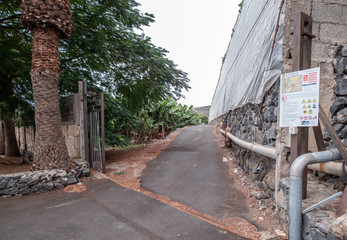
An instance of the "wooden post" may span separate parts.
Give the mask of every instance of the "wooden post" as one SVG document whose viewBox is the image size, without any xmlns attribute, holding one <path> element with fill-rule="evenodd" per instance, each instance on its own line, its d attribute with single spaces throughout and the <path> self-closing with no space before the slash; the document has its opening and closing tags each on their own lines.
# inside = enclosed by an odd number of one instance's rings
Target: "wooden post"
<svg viewBox="0 0 347 240">
<path fill-rule="evenodd" d="M 88 161 L 89 163 L 89 155 L 88 134 L 88 124 L 87 95 L 87 86 L 86 81 L 80 81 L 79 84 L 79 117 L 80 123 L 79 121 L 80 127 L 80 154 L 82 159 Z"/>
<path fill-rule="evenodd" d="M 301 12 L 294 14 L 294 24 L 293 47 L 293 65 L 292 70 L 297 71 L 307 69 L 311 67 L 311 54 L 312 38 L 314 38 L 314 35 L 312 35 L 312 18 L 309 16 Z M 308 127 L 298 127 L 297 134 L 291 135 L 291 151 L 290 160 L 291 164 L 298 156 L 308 152 Z M 303 181 L 303 199 L 307 198 L 307 167 L 304 172 Z"/>
</svg>

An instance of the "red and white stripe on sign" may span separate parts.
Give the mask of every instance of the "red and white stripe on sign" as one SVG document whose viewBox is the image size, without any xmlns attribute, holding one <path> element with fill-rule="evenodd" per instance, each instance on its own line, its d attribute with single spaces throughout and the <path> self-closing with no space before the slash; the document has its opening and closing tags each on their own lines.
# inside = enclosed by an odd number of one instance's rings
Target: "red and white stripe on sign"
<svg viewBox="0 0 347 240">
<path fill-rule="evenodd" d="M 317 79 L 318 75 L 317 72 L 313 72 L 309 73 L 309 76 L 308 83 L 317 83 Z"/>
</svg>

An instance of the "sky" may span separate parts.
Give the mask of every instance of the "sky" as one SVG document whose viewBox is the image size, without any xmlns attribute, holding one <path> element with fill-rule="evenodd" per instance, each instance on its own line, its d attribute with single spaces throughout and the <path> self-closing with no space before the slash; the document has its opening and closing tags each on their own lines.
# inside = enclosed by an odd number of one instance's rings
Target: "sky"
<svg viewBox="0 0 347 240">
<path fill-rule="evenodd" d="M 188 92 L 184 91 L 185 99 L 179 99 L 180 103 L 197 107 L 210 105 L 218 80 L 223 57 L 227 49 L 231 34 L 238 15 L 239 9 L 238 5 L 242 0 L 138 0 L 137 2 L 141 4 L 139 8 L 141 12 L 147 12 L 155 15 L 155 22 L 148 27 L 143 27 L 144 33 L 152 39 L 152 43 L 169 51 L 167 57 L 175 62 L 179 68 L 188 74 L 191 88 Z"/>
</svg>

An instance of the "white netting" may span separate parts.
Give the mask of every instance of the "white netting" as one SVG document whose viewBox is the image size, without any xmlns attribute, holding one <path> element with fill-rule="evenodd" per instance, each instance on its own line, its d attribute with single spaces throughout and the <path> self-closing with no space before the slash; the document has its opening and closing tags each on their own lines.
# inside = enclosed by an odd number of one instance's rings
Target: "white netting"
<svg viewBox="0 0 347 240">
<path fill-rule="evenodd" d="M 282 38 L 284 19 L 284 5 L 280 13 L 281 0 L 244 0 L 241 12 L 235 26 L 235 30 L 230 41 L 228 48 L 220 73 L 219 79 L 212 102 L 210 112 L 209 119 L 212 120 L 224 114 L 234 107 L 243 105 L 249 102 L 260 103 L 265 93 L 280 76 L 282 65 Z M 279 24 L 277 34 L 276 31 L 277 23 Z"/>
</svg>

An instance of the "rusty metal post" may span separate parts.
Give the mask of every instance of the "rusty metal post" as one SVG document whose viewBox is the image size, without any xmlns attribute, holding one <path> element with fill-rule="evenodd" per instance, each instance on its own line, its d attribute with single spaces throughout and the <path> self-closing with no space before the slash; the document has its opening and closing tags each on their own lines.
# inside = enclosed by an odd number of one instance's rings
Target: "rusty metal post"
<svg viewBox="0 0 347 240">
<path fill-rule="evenodd" d="M 301 12 L 294 14 L 294 24 L 293 47 L 293 65 L 292 70 L 297 71 L 307 69 L 311 67 L 311 54 L 312 38 L 316 37 L 312 33 L 312 18 L 309 16 Z M 298 127 L 297 134 L 291 135 L 291 151 L 290 160 L 291 164 L 298 156 L 308 152 L 308 127 Z M 303 184 L 303 199 L 307 198 L 307 167 L 304 171 Z"/>
<path fill-rule="evenodd" d="M 89 162 L 88 131 L 88 119 L 87 98 L 87 86 L 86 81 L 80 81 L 79 84 L 79 109 L 80 139 L 80 154 L 82 159 L 87 161 Z"/>
<path fill-rule="evenodd" d="M 102 173 L 103 173 L 107 172 L 105 170 L 105 137 L 104 116 L 104 95 L 105 94 L 101 93 L 101 130 L 102 146 L 101 145 L 102 151 Z"/>
<path fill-rule="evenodd" d="M 89 145 L 89 158 L 90 168 L 94 167 L 93 166 L 93 161 L 92 163 L 93 157 L 93 151 L 94 153 L 93 146 L 93 134 L 92 129 L 93 131 L 92 124 L 92 112 L 89 112 L 89 140 L 90 138 Z"/>
</svg>

